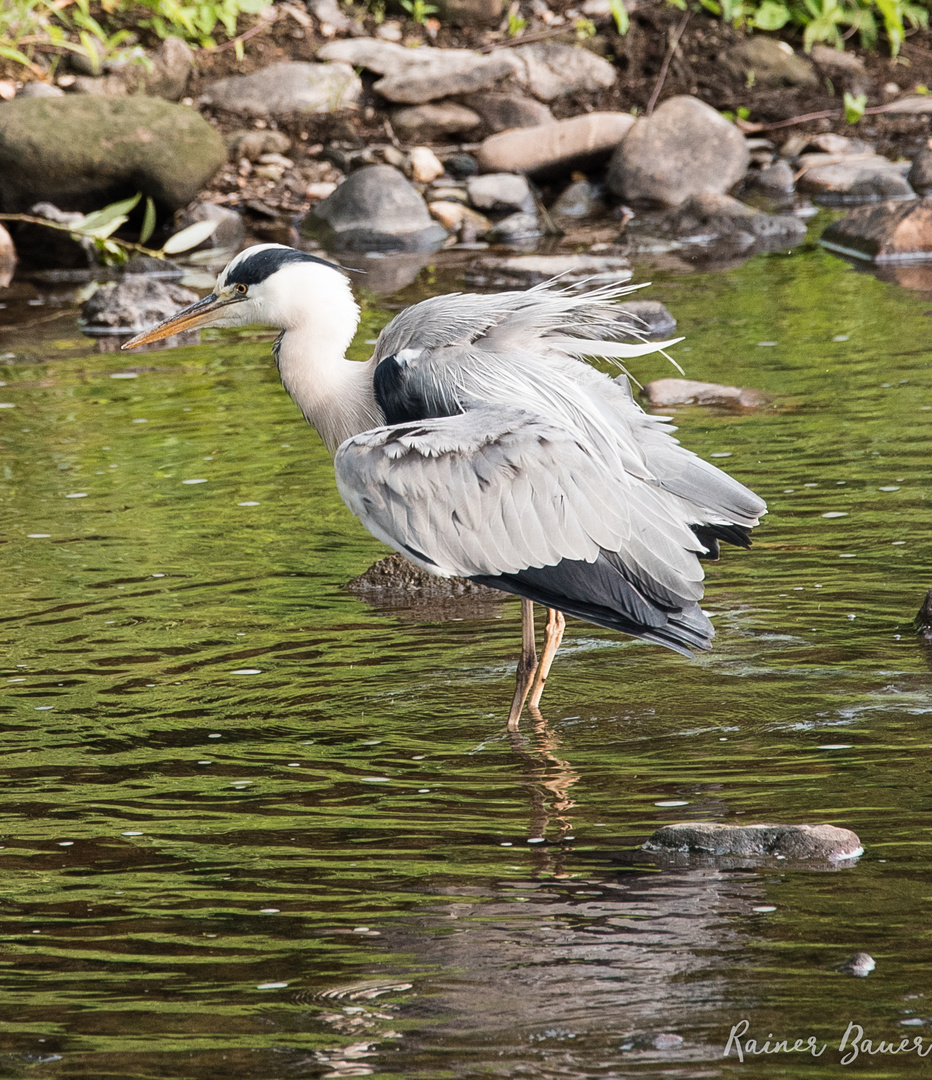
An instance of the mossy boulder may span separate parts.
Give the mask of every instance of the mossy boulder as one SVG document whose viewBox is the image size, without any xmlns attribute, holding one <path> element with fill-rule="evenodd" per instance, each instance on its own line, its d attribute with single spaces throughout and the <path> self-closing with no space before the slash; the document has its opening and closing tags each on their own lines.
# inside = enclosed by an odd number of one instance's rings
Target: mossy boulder
<svg viewBox="0 0 932 1080">
<path fill-rule="evenodd" d="M 143 95 L 111 100 L 78 95 L 52 98 L 18 98 L 0 105 L 0 211 L 18 213 L 41 201 L 50 201 L 61 209 L 88 212 L 139 191 L 151 196 L 163 212 L 178 209 L 190 202 L 223 165 L 226 155 L 222 137 L 194 109 Z"/>
</svg>

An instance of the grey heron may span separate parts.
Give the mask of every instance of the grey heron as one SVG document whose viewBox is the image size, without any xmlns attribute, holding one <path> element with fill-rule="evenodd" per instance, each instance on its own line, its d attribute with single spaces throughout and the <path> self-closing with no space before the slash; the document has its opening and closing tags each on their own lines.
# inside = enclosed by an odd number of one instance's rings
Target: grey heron
<svg viewBox="0 0 932 1080">
<path fill-rule="evenodd" d="M 334 457 L 337 487 L 346 504 L 372 534 L 433 575 L 466 577 L 522 598 L 522 649 L 508 727 L 516 730 L 526 700 L 537 706 L 568 614 L 684 653 L 709 648 L 714 631 L 699 602 L 703 594 L 702 557 L 718 557 L 720 540 L 744 547 L 767 506 L 748 488 L 678 444 L 667 421 L 646 414 L 635 401 L 626 375 L 614 379 L 584 362 L 587 356 L 621 359 L 656 351 L 660 344 L 625 345 L 616 301 L 630 290 L 616 283 L 577 291 L 552 281 L 529 289 L 490 295 L 454 294 L 425 299 L 400 313 L 381 332 L 369 362 L 352 362 L 345 357 L 358 325 L 359 311 L 343 269 L 311 254 L 274 243 L 248 247 L 222 270 L 212 293 L 123 345 L 130 349 L 196 327 L 268 324 L 281 330 L 273 349 L 283 385 Z M 535 601 L 549 608 L 543 650 L 538 664 L 533 619 Z"/>
</svg>

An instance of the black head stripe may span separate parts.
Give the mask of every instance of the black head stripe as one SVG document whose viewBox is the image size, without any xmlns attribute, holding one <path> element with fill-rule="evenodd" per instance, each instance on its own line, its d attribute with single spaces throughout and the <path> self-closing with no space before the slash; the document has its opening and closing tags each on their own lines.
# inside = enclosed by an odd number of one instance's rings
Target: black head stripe
<svg viewBox="0 0 932 1080">
<path fill-rule="evenodd" d="M 226 285 L 234 284 L 255 285 L 265 280 L 286 264 L 301 262 L 313 262 L 341 272 L 343 268 L 309 253 L 288 247 L 276 247 L 258 251 L 253 254 L 246 254 L 229 273 L 226 279 Z"/>
</svg>

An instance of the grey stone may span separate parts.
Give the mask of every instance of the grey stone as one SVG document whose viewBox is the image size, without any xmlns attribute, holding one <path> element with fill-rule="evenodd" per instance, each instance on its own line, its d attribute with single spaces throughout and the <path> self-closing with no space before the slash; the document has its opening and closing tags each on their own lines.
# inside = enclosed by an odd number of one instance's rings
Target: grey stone
<svg viewBox="0 0 932 1080">
<path fill-rule="evenodd" d="M 555 217 L 582 220 L 599 216 L 604 211 L 605 207 L 597 188 L 587 180 L 578 180 L 570 184 L 558 197 L 550 208 L 551 214 Z"/>
<path fill-rule="evenodd" d="M 505 594 L 462 578 L 441 578 L 426 573 L 398 554 L 393 554 L 377 562 L 361 575 L 347 583 L 347 590 L 360 600 L 380 610 L 387 611 L 402 618 L 438 621 L 468 618 L 488 618 L 497 616 Z"/>
<path fill-rule="evenodd" d="M 206 201 L 201 201 L 188 209 L 182 217 L 180 224 L 182 228 L 200 221 L 209 220 L 218 222 L 216 229 L 199 248 L 204 249 L 237 250 L 245 240 L 246 231 L 242 216 L 237 210 Z"/>
<path fill-rule="evenodd" d="M 848 161 L 840 160 L 807 168 L 796 182 L 798 190 L 811 195 L 819 201 L 836 205 L 901 198 L 910 198 L 915 194 L 907 181 L 903 167 L 880 156 L 873 156 L 868 158 Z"/>
<path fill-rule="evenodd" d="M 811 59 L 821 68 L 832 75 L 850 76 L 863 74 L 867 69 L 864 60 L 851 51 L 841 50 L 816 43 L 812 48 L 810 55 Z"/>
<path fill-rule="evenodd" d="M 735 856 L 744 858 L 779 857 L 795 860 L 825 860 L 836 862 L 859 857 L 863 851 L 859 838 L 850 830 L 829 825 L 798 825 L 760 824 L 736 826 L 706 822 L 691 822 L 661 827 L 644 844 L 647 850 L 667 850 L 677 852 L 693 852 L 711 856 Z"/>
<path fill-rule="evenodd" d="M 82 306 L 82 316 L 85 322 L 85 332 L 96 334 L 134 334 L 159 322 L 199 299 L 197 294 L 176 284 L 145 275 L 127 275 L 122 281 L 101 286 Z M 173 338 L 173 344 L 198 340 L 198 331 Z"/>
<path fill-rule="evenodd" d="M 189 45 L 179 37 L 169 35 L 150 56 L 151 67 L 147 70 L 143 68 L 143 77 L 146 93 L 173 101 L 179 101 L 185 94 L 188 82 L 195 65 L 195 54 Z"/>
<path fill-rule="evenodd" d="M 16 91 L 16 98 L 43 97 L 61 97 L 65 95 L 65 91 L 60 87 L 40 81 L 34 81 L 25 84 Z"/>
<path fill-rule="evenodd" d="M 291 147 L 291 140 L 282 132 L 270 129 L 248 129 L 236 132 L 229 138 L 230 156 L 235 160 L 245 159 L 251 162 L 258 161 L 263 155 L 271 153 L 282 154 L 286 153 Z"/>
<path fill-rule="evenodd" d="M 465 152 L 459 152 L 446 157 L 444 162 L 446 171 L 454 180 L 463 180 L 478 172 L 478 164 L 475 157 Z"/>
<path fill-rule="evenodd" d="M 362 95 L 362 82 L 350 66 L 341 63 L 323 64 L 295 61 L 271 65 L 250 75 L 229 77 L 208 84 L 199 99 L 201 104 L 249 117 L 283 116 L 310 113 L 330 113 L 356 104 Z"/>
<path fill-rule="evenodd" d="M 431 49 L 429 58 L 420 57 L 399 70 L 384 76 L 375 83 L 373 89 L 388 100 L 400 103 L 419 104 L 443 98 L 465 95 L 493 86 L 512 75 L 515 69 L 515 58 L 508 52 L 485 55 L 459 50 Z M 418 50 L 420 54 L 429 50 Z"/>
<path fill-rule="evenodd" d="M 691 195 L 703 192 L 726 192 L 744 177 L 749 161 L 749 152 L 743 137 L 736 127 L 709 106 L 695 98 L 679 96 L 668 99 L 649 117 L 638 119 L 615 151 L 609 166 L 608 184 L 612 192 L 628 202 L 677 206 Z"/>
<path fill-rule="evenodd" d="M 767 404 L 769 400 L 768 396 L 756 390 L 678 378 L 665 378 L 649 382 L 645 388 L 645 395 L 652 406 L 659 408 L 670 408 L 678 406 L 696 404 L 706 406 L 747 409 L 759 408 Z"/>
<path fill-rule="evenodd" d="M 14 243 L 7 229 L 0 222 L 0 289 L 8 286 L 12 279 L 17 259 Z"/>
<path fill-rule="evenodd" d="M 484 55 L 468 50 L 425 47 L 414 49 L 390 42 L 367 38 L 332 41 L 319 50 L 318 59 L 343 62 L 384 76 L 373 85 L 376 91 L 390 101 L 405 104 L 420 104 L 448 97 L 465 95 L 490 87 L 514 74 L 521 66 L 510 50 Z"/>
<path fill-rule="evenodd" d="M 488 212 L 501 213 L 520 211 L 532 213 L 536 210 L 536 202 L 525 177 L 511 173 L 495 173 L 469 177 L 466 182 L 466 189 L 470 203 L 477 209 Z"/>
<path fill-rule="evenodd" d="M 923 261 L 932 256 L 932 195 L 907 201 L 888 201 L 875 205 L 856 208 L 829 226 L 820 239 L 820 243 L 831 250 L 878 263 L 895 263 Z"/>
<path fill-rule="evenodd" d="M 347 251 L 416 251 L 431 250 L 441 245 L 447 236 L 445 230 L 430 217 L 426 202 L 400 171 L 389 165 L 373 165 L 356 170 L 330 195 L 308 213 L 303 228 L 312 231 L 321 231 L 333 249 Z"/>
<path fill-rule="evenodd" d="M 539 216 L 535 213 L 523 212 L 518 212 L 509 215 L 494 225 L 488 230 L 486 237 L 490 242 L 508 245 L 513 244 L 521 246 L 527 246 L 526 241 L 536 241 L 545 231 Z"/>
<path fill-rule="evenodd" d="M 333 37 L 336 33 L 348 31 L 352 25 L 352 21 L 340 8 L 336 0 L 308 0 L 307 6 L 318 21 L 322 37 Z"/>
<path fill-rule="evenodd" d="M 152 197 L 162 209 L 173 210 L 186 206 L 212 178 L 226 159 L 222 138 L 194 109 L 141 95 L 119 99 L 93 98 L 69 95 L 63 98 L 14 99 L 0 107 L 0 210 L 21 212 L 38 200 L 47 200 L 67 210 L 91 211 L 137 190 Z"/>
<path fill-rule="evenodd" d="M 788 163 L 781 159 L 754 172 L 748 174 L 748 181 L 751 185 L 767 195 L 774 197 L 784 197 L 792 194 L 795 187 L 794 173 Z"/>
<path fill-rule="evenodd" d="M 480 126 L 482 121 L 479 115 L 469 107 L 451 101 L 440 102 L 402 107 L 393 111 L 391 115 L 392 126 L 397 134 L 405 138 L 425 138 L 430 136 L 460 134 L 469 132 Z"/>
<path fill-rule="evenodd" d="M 578 169 L 584 170 L 605 161 L 629 132 L 636 120 L 629 114 L 618 112 L 595 112 L 536 127 L 504 132 L 488 137 L 481 145 L 478 156 L 480 170 L 486 172 L 521 172 L 533 177 L 556 175 Z"/>
<path fill-rule="evenodd" d="M 520 128 L 526 128 L 554 122 L 554 118 L 548 106 L 534 99 L 513 93 L 497 92 L 484 92 L 468 95 L 463 102 L 478 114 L 488 130 L 493 133 Z"/>
<path fill-rule="evenodd" d="M 503 0 L 438 0 L 438 13 L 442 22 L 462 26 L 475 26 L 479 27 L 500 22 L 502 18 L 504 7 Z"/>
<path fill-rule="evenodd" d="M 773 240 L 782 245 L 791 246 L 802 241 L 806 233 L 805 223 L 791 214 L 770 214 L 751 207 L 730 196 L 718 193 L 702 192 L 688 198 L 666 216 L 665 228 L 677 236 L 720 238 L 744 234 L 756 240 Z"/>
<path fill-rule="evenodd" d="M 777 39 L 756 34 L 726 51 L 720 59 L 725 67 L 736 74 L 753 80 L 755 86 L 774 88 L 789 86 L 816 86 L 819 81 L 810 61 L 795 54 L 789 45 Z"/>
<path fill-rule="evenodd" d="M 874 958 L 865 952 L 857 952 L 840 963 L 836 968 L 839 972 L 857 977 L 866 977 L 875 969 L 876 965 Z"/>
<path fill-rule="evenodd" d="M 568 94 L 594 92 L 612 87 L 617 80 L 616 71 L 610 62 L 583 47 L 554 42 L 537 42 L 509 50 L 522 66 L 515 74 L 515 80 L 541 101 L 550 101 Z"/>
<path fill-rule="evenodd" d="M 657 300 L 641 299 L 624 299 L 617 306 L 618 315 L 633 327 L 634 333 L 620 335 L 620 340 L 631 341 L 638 341 L 646 339 L 661 339 L 669 337 L 676 329 L 676 321 L 664 304 Z"/>
<path fill-rule="evenodd" d="M 907 177 L 907 181 L 916 193 L 920 195 L 932 194 L 932 146 L 928 146 L 921 150 L 914 160 Z"/>
<path fill-rule="evenodd" d="M 130 95 L 130 86 L 123 73 L 114 73 L 97 76 L 89 76 L 81 75 L 75 76 L 71 88 L 72 93 L 96 97 L 116 98 Z"/>
<path fill-rule="evenodd" d="M 620 256 L 566 255 L 516 255 L 507 257 L 489 256 L 480 257 L 470 268 L 468 278 L 471 282 L 484 284 L 489 283 L 528 286 L 559 276 L 564 283 L 581 280 L 611 282 L 624 282 L 630 280 L 632 274 L 628 260 Z"/>
</svg>

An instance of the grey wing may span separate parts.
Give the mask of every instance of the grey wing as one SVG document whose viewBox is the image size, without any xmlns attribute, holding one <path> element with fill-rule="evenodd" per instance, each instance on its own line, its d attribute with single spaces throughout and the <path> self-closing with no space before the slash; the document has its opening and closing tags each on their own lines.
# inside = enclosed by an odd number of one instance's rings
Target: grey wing
<svg viewBox="0 0 932 1080">
<path fill-rule="evenodd" d="M 625 474 L 608 475 L 604 463 L 569 432 L 541 416 L 519 409 L 491 404 L 457 415 L 378 428 L 344 441 L 335 455 L 337 485 L 344 500 L 372 534 L 428 571 L 441 575 L 471 577 L 587 619 L 677 648 L 706 647 L 713 631 L 696 603 L 702 594 L 702 569 L 696 554 L 701 547 L 682 515 L 678 499 Z"/>
</svg>

